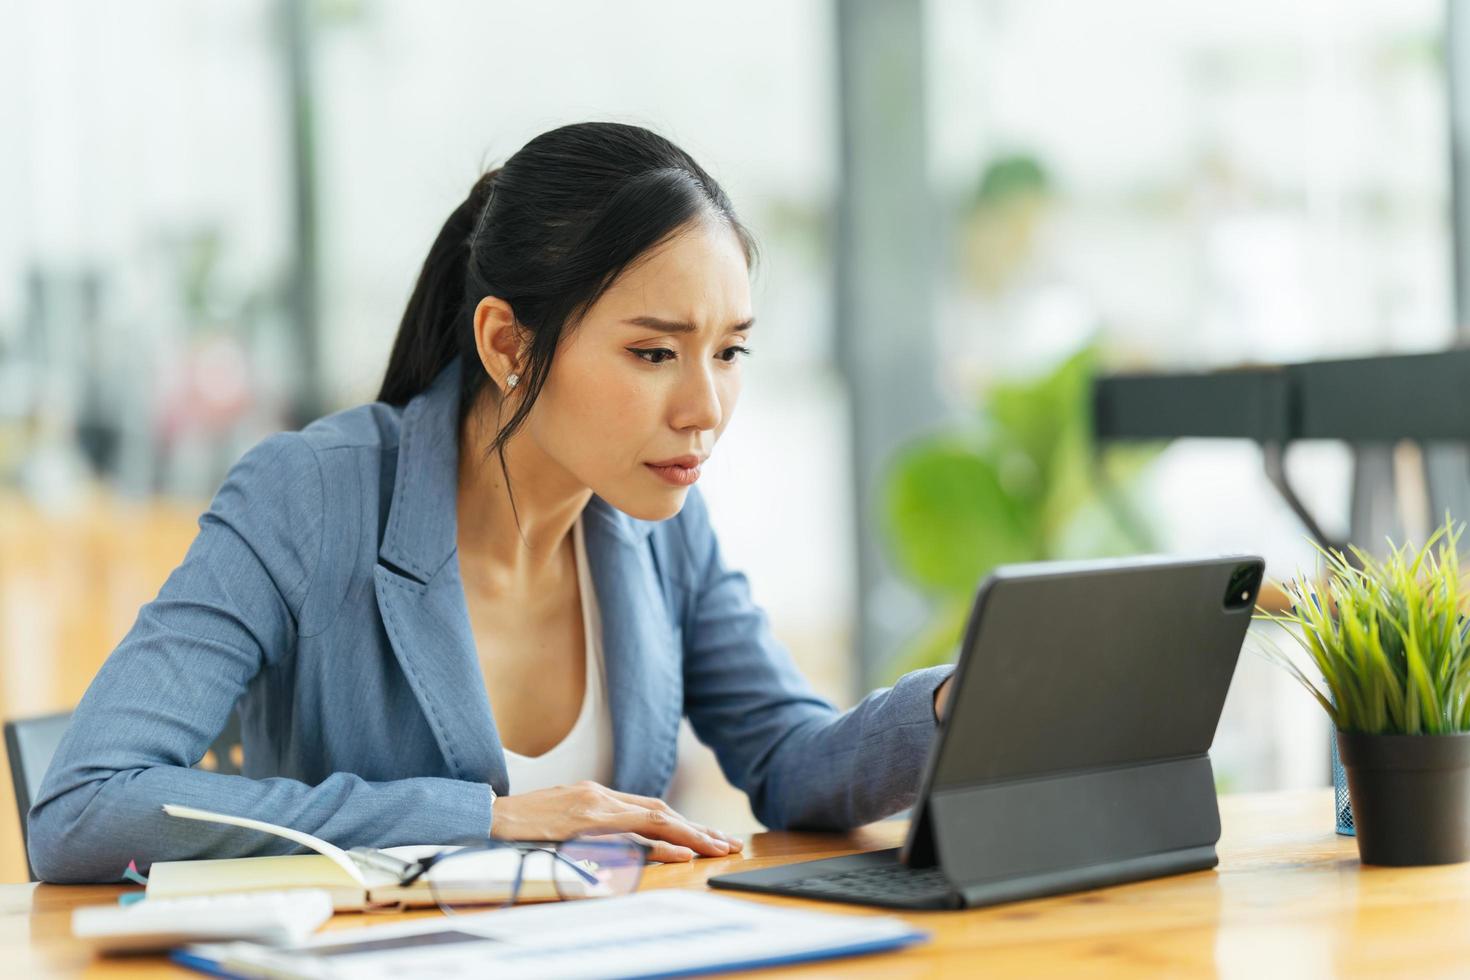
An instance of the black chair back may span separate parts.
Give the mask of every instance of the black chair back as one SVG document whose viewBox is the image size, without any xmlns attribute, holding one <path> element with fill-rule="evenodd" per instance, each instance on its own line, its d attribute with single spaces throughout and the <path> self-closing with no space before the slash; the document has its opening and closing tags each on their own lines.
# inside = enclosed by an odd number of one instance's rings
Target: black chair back
<svg viewBox="0 0 1470 980">
<path fill-rule="evenodd" d="M 28 814 L 46 771 L 71 718 L 70 711 L 4 722 L 4 738 L 14 789 L 26 859 L 27 872 L 31 881 L 37 880 L 29 861 L 28 846 Z M 243 762 L 239 721 L 237 712 L 231 712 L 227 725 L 195 768 L 228 774 L 240 774 Z"/>
</svg>

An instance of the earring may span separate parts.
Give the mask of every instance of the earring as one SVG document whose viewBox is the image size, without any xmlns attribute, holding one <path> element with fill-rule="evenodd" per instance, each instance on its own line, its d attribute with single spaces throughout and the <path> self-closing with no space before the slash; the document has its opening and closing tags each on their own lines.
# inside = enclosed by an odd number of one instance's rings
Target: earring
<svg viewBox="0 0 1470 980">
<path fill-rule="evenodd" d="M 506 381 L 508 387 L 512 388 L 516 387 L 519 382 L 520 378 L 517 373 L 512 373 L 507 376 Z"/>
</svg>

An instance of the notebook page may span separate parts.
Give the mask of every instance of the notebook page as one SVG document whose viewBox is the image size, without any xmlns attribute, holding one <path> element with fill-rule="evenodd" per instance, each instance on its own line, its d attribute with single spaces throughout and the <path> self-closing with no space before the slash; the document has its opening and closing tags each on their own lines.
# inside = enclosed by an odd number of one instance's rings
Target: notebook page
<svg viewBox="0 0 1470 980">
<path fill-rule="evenodd" d="M 228 815 L 175 804 L 165 804 L 162 809 L 171 816 L 229 825 L 265 832 L 289 840 L 313 850 L 329 859 L 365 889 L 369 887 L 369 881 L 360 867 L 340 848 L 312 835 L 286 827 L 250 818 Z"/>
</svg>

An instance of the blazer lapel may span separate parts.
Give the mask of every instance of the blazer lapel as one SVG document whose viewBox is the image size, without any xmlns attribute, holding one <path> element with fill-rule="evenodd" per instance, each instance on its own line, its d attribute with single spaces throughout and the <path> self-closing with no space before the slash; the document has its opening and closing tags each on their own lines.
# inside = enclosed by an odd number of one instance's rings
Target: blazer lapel
<svg viewBox="0 0 1470 980">
<path fill-rule="evenodd" d="M 614 733 L 614 787 L 622 791 L 655 797 L 666 790 L 676 762 L 678 728 L 682 715 L 682 657 L 679 637 L 666 605 L 647 538 L 653 525 L 632 519 L 594 495 L 583 514 L 586 547 L 603 626 L 603 654 Z"/>
<path fill-rule="evenodd" d="M 391 646 L 428 721 L 451 774 L 458 779 L 489 783 L 499 795 L 509 792 L 504 757 L 485 690 L 456 561 L 458 461 L 457 425 L 459 361 L 443 370 L 428 390 L 410 401 L 401 418 L 393 497 L 374 574 L 377 600 Z"/>
<path fill-rule="evenodd" d="M 509 791 L 502 747 L 494 724 L 469 625 L 456 565 L 450 562 L 427 585 L 399 575 L 379 564 L 374 571 L 376 594 L 390 644 L 428 721 L 453 778 L 490 784 L 500 796 Z"/>
</svg>

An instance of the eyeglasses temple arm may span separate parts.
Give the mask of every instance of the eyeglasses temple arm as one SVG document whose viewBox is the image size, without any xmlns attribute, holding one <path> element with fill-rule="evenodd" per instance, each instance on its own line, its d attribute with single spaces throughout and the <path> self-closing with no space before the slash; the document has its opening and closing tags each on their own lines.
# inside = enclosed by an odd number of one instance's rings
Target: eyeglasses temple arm
<svg viewBox="0 0 1470 980">
<path fill-rule="evenodd" d="M 600 879 L 583 868 L 575 862 L 565 857 L 557 851 L 552 851 L 553 857 L 557 860 L 570 867 L 579 875 L 580 875 L 587 884 L 594 885 L 599 883 Z"/>
<path fill-rule="evenodd" d="M 410 862 L 373 848 L 360 846 L 349 849 L 348 854 L 358 862 L 371 868 L 401 876 L 415 867 L 418 862 Z"/>
</svg>

